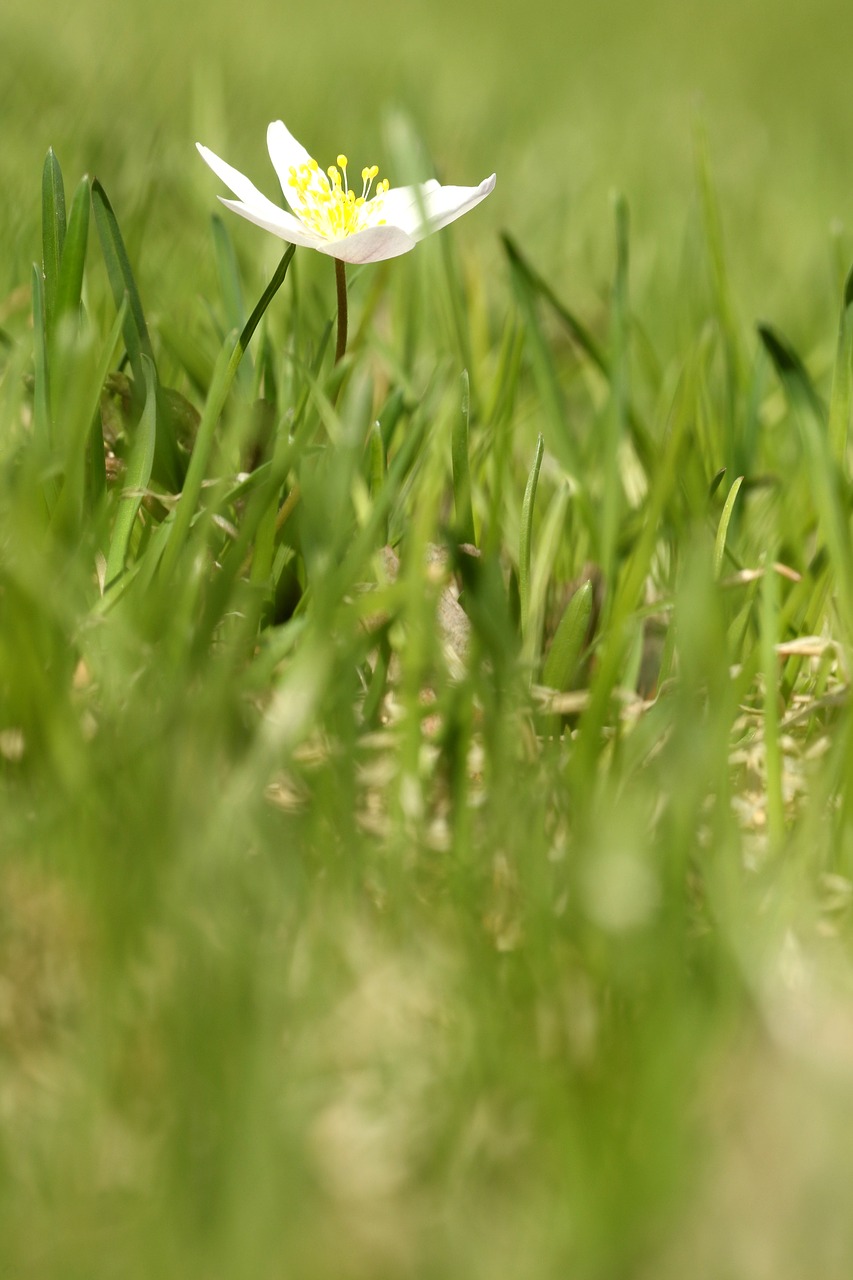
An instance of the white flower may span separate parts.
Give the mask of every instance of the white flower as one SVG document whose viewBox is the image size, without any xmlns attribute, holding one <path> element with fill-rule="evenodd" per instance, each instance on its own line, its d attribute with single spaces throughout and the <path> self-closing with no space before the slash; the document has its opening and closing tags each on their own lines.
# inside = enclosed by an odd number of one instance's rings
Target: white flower
<svg viewBox="0 0 853 1280">
<path fill-rule="evenodd" d="M 285 211 L 263 195 L 251 181 L 201 144 L 196 145 L 206 163 L 234 193 L 236 200 L 220 198 L 225 206 L 287 242 L 314 249 L 347 263 L 374 262 L 404 254 L 425 236 L 447 225 L 483 200 L 495 188 L 495 174 L 476 187 L 442 186 L 435 179 L 420 185 L 390 189 L 387 180 L 378 181 L 377 166 L 361 169 L 362 188 L 360 193 L 349 186 L 346 157 L 341 154 L 325 174 L 280 120 L 270 124 L 266 135 L 269 153 L 292 213 Z"/>
</svg>

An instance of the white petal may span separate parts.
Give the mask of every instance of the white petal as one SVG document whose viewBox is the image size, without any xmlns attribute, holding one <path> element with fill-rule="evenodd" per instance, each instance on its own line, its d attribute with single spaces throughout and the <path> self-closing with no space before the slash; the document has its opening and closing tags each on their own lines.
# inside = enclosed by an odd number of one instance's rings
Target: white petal
<svg viewBox="0 0 853 1280">
<path fill-rule="evenodd" d="M 447 225 L 474 207 L 489 195 L 495 186 L 497 176 L 493 174 L 476 187 L 444 186 L 432 181 L 421 185 L 392 189 L 382 196 L 382 215 L 389 225 L 399 227 L 417 240 Z"/>
<path fill-rule="evenodd" d="M 310 243 L 294 237 L 303 234 L 303 224 L 271 201 L 258 190 L 250 180 L 207 148 L 197 143 L 197 148 L 203 159 L 217 175 L 239 198 L 240 203 L 222 200 L 226 206 L 248 217 L 247 208 L 252 210 L 255 216 L 249 219 L 262 226 L 271 221 L 276 227 L 275 235 L 283 235 L 286 228 L 288 232 L 286 238 L 295 243 Z"/>
<path fill-rule="evenodd" d="M 398 227 L 388 225 L 370 227 L 349 236 L 338 239 L 325 239 L 316 243 L 315 247 L 323 253 L 348 263 L 357 264 L 376 262 L 398 256 L 410 250 L 415 246 L 416 240 L 405 231 Z"/>
<path fill-rule="evenodd" d="M 300 246 L 317 249 L 321 248 L 325 249 L 327 242 L 312 232 L 302 223 L 287 212 L 268 202 L 269 211 L 255 204 L 251 205 L 219 197 L 223 205 L 249 221 L 288 242 Z"/>
<path fill-rule="evenodd" d="M 282 121 L 278 120 L 270 123 L 267 132 L 267 144 L 270 157 L 279 179 L 283 191 L 286 196 L 291 185 L 290 169 L 310 162 L 312 158 L 306 149 L 289 132 Z"/>
</svg>

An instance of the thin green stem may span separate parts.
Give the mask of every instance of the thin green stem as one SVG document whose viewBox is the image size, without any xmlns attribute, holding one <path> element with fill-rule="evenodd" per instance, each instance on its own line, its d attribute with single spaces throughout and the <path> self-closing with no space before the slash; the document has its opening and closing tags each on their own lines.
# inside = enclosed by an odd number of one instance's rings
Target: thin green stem
<svg viewBox="0 0 853 1280">
<path fill-rule="evenodd" d="M 335 363 L 339 362 L 346 352 L 348 319 L 346 275 L 345 262 L 336 258 L 335 263 L 337 294 L 337 338 L 335 356 Z"/>
</svg>

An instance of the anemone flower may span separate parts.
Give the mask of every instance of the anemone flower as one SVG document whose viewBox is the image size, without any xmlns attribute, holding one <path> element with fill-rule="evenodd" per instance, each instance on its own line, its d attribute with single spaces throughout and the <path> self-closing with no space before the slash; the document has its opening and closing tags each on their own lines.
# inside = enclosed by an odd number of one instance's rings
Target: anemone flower
<svg viewBox="0 0 853 1280">
<path fill-rule="evenodd" d="M 267 127 L 268 150 L 291 213 L 270 201 L 246 177 L 199 143 L 199 154 L 238 199 L 222 199 L 223 205 L 282 239 L 299 246 L 313 248 L 343 262 L 355 264 L 380 261 L 410 251 L 419 240 L 450 223 L 482 201 L 495 187 L 495 174 L 476 187 L 444 186 L 433 180 L 419 185 L 390 189 L 387 179 L 379 179 L 377 165 L 361 169 L 361 189 L 350 185 L 347 157 L 341 154 L 325 173 L 280 120 Z"/>
<path fill-rule="evenodd" d="M 317 162 L 279 120 L 271 123 L 266 133 L 269 153 L 291 213 L 265 197 L 250 180 L 204 146 L 196 144 L 202 158 L 238 199 L 219 198 L 227 208 L 291 244 L 312 248 L 335 259 L 338 300 L 338 336 L 336 360 L 342 355 L 346 344 L 346 294 L 345 265 L 375 262 L 398 256 L 412 249 L 419 240 L 449 224 L 483 200 L 496 186 L 494 174 L 475 187 L 443 186 L 434 180 L 412 186 L 391 189 L 387 179 L 380 179 L 376 164 L 361 169 L 361 191 L 350 185 L 347 156 L 338 154 L 336 163 L 323 172 Z"/>
</svg>

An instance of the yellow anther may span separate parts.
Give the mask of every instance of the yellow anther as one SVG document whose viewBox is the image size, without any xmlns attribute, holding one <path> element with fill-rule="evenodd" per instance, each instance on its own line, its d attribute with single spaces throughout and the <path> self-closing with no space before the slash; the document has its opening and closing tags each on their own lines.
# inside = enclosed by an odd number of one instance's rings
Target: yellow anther
<svg viewBox="0 0 853 1280">
<path fill-rule="evenodd" d="M 368 172 L 368 176 L 371 180 L 377 178 L 379 171 L 378 165 L 374 165 L 369 168 Z"/>
<path fill-rule="evenodd" d="M 346 170 L 348 162 L 346 155 L 342 154 L 337 155 L 337 164 L 341 169 Z"/>
</svg>

